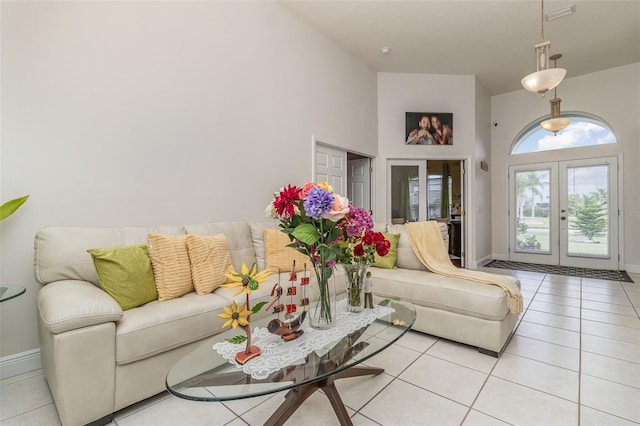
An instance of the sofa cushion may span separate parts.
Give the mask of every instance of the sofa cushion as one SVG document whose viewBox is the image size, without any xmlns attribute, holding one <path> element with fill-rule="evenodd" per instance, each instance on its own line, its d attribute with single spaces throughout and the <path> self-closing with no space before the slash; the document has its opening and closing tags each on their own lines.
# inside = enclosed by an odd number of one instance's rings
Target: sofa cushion
<svg viewBox="0 0 640 426">
<path fill-rule="evenodd" d="M 167 226 L 165 227 L 45 227 L 38 231 L 35 238 L 34 263 L 34 270 L 37 281 L 42 284 L 63 280 L 78 280 L 87 281 L 99 286 L 97 274 L 91 257 L 86 250 L 97 247 L 105 247 L 126 246 L 140 244 L 147 244 L 147 238 L 149 231 L 169 235 L 175 235 L 184 234 L 184 228 L 180 226 Z"/>
<path fill-rule="evenodd" d="M 197 224 L 185 226 L 186 232 L 196 234 L 213 236 L 222 233 L 227 237 L 232 264 L 236 271 L 241 270 L 242 262 L 249 266 L 256 262 L 256 256 L 253 245 L 249 223 L 237 221 L 238 222 L 221 222 Z"/>
<path fill-rule="evenodd" d="M 374 292 L 381 294 L 390 294 L 418 305 L 484 319 L 498 321 L 504 319 L 509 313 L 506 292 L 496 285 L 478 283 L 457 278 L 443 276 L 429 272 L 404 269 L 395 269 L 391 270 L 371 267 L 374 286 Z M 513 277 L 514 282 L 518 281 Z"/>
<path fill-rule="evenodd" d="M 374 254 L 374 261 L 373 266 L 380 267 L 378 268 L 392 269 L 396 267 L 397 257 L 397 253 L 398 243 L 400 238 L 400 234 L 383 233 L 384 237 L 390 242 L 390 246 L 387 255 L 382 257 L 375 253 Z"/>
<path fill-rule="evenodd" d="M 144 304 L 157 299 L 158 295 L 148 251 L 147 245 L 134 245 L 132 246 L 90 249 L 86 251 L 92 256 L 102 289 L 117 301 L 124 311 Z"/>
<path fill-rule="evenodd" d="M 210 293 L 216 288 L 226 281 L 225 274 L 231 266 L 231 260 L 227 240 L 225 234 L 220 234 L 213 236 L 203 236 L 195 234 L 187 234 L 186 241 L 193 281 L 196 292 L 200 295 Z"/>
<path fill-rule="evenodd" d="M 202 295 L 191 292 L 181 297 L 162 302 L 157 301 L 126 311 L 116 327 L 116 364 L 125 364 L 146 358 L 201 339 L 220 332 L 224 320 L 217 318 L 217 314 L 223 312 L 223 306 L 227 305 L 227 301 L 214 293 Z"/>
<path fill-rule="evenodd" d="M 249 222 L 251 237 L 254 249 L 258 270 L 264 270 L 266 267 L 265 261 L 264 232 L 265 229 L 280 229 L 279 222 L 273 219 L 262 221 L 255 221 Z"/>
<path fill-rule="evenodd" d="M 306 263 L 308 271 L 312 269 L 309 257 L 286 245 L 292 243 L 288 235 L 278 229 L 264 229 L 264 248 L 266 269 L 268 269 L 272 274 L 280 271 L 284 272 L 288 272 L 292 271 L 293 261 L 295 261 L 295 271 L 302 271 Z"/>
<path fill-rule="evenodd" d="M 388 226 L 388 232 L 394 234 L 398 234 L 400 235 L 398 243 L 396 265 L 398 268 L 422 271 L 427 271 L 427 269 L 420 261 L 415 254 L 409 240 L 406 230 L 405 225 L 392 224 Z"/>
<path fill-rule="evenodd" d="M 153 233 L 148 234 L 149 254 L 153 268 L 158 294 L 158 301 L 164 301 L 179 297 L 194 290 L 188 253 L 186 243 L 186 235 L 171 236 Z"/>
</svg>

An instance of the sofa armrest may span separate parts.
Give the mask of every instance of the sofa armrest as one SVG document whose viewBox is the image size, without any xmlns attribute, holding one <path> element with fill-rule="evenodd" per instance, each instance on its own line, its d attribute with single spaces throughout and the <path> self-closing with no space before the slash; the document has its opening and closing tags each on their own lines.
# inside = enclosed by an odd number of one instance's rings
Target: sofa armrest
<svg viewBox="0 0 640 426">
<path fill-rule="evenodd" d="M 51 283 L 46 285 L 39 290 L 37 301 L 37 307 L 42 323 L 50 333 L 56 334 L 98 324 L 117 321 L 122 318 L 123 312 L 119 304 L 108 294 L 93 284 L 85 281 L 75 280 L 65 280 Z"/>
</svg>

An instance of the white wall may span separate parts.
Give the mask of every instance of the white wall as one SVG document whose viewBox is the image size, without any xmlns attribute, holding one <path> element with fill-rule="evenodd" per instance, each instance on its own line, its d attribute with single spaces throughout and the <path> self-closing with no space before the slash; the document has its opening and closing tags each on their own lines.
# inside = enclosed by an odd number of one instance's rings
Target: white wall
<svg viewBox="0 0 640 426">
<path fill-rule="evenodd" d="M 2 2 L 2 112 L 1 201 L 31 193 L 28 203 L 0 226 L 2 249 L 0 283 L 26 285 L 28 293 L 1 306 L 1 357 L 38 348 L 35 302 L 39 286 L 33 279 L 33 238 L 38 229 L 47 225 L 91 226 L 177 224 L 238 219 L 260 219 L 273 191 L 288 183 L 303 183 L 312 178 L 312 134 L 367 152 L 376 152 L 376 73 L 275 2 Z"/>
<path fill-rule="evenodd" d="M 379 153 L 376 182 L 378 190 L 376 203 L 378 215 L 377 221 L 390 221 L 386 216 L 387 195 L 386 186 L 386 160 L 391 159 L 467 159 L 468 184 L 466 188 L 466 230 L 468 234 L 467 266 L 475 267 L 476 253 L 484 256 L 490 243 L 490 233 L 484 230 L 479 234 L 475 228 L 479 226 L 486 227 L 486 218 L 491 216 L 490 198 L 479 198 L 478 194 L 483 197 L 490 193 L 486 176 L 475 170 L 479 167 L 479 161 L 476 157 L 490 151 L 489 142 L 489 132 L 490 120 L 488 114 L 490 107 L 489 97 L 483 88 L 478 88 L 475 76 L 414 74 L 402 73 L 378 73 L 378 119 Z M 453 146 L 405 145 L 405 112 L 453 112 Z M 475 215 L 479 212 L 480 216 L 476 220 Z"/>
<path fill-rule="evenodd" d="M 479 264 L 484 264 L 491 260 L 492 249 L 491 244 L 492 227 L 491 218 L 492 213 L 491 196 L 491 173 L 493 169 L 489 163 L 489 171 L 482 170 L 479 163 L 483 160 L 490 163 L 491 155 L 491 132 L 490 128 L 491 116 L 491 99 L 487 91 L 476 79 L 475 92 L 475 172 L 472 185 L 476 202 L 474 212 L 469 212 L 475 221 L 476 245 L 472 248 L 476 250 L 474 257 Z"/>
<path fill-rule="evenodd" d="M 620 234 L 625 240 L 621 251 L 627 271 L 640 272 L 640 192 L 637 187 L 640 180 L 640 93 L 640 62 L 595 73 L 567 79 L 558 88 L 558 95 L 562 100 L 562 111 L 580 111 L 596 115 L 609 123 L 619 140 L 618 144 L 576 149 L 569 152 L 553 151 L 512 157 L 508 155 L 512 143 L 519 132 L 533 121 L 549 113 L 549 95 L 543 100 L 537 95 L 521 90 L 492 97 L 491 102 L 492 121 L 497 122 L 498 126 L 492 128 L 492 179 L 493 233 L 492 245 L 494 258 L 508 258 L 507 204 L 508 200 L 507 175 L 508 165 L 517 162 L 536 162 L 565 159 L 574 156 L 589 158 L 623 154 L 623 203 L 621 210 L 624 225 Z"/>
</svg>

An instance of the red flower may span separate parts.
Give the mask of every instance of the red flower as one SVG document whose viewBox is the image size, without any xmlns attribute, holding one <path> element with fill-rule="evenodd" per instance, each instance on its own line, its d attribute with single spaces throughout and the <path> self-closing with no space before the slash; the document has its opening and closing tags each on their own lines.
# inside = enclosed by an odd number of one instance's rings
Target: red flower
<svg viewBox="0 0 640 426">
<path fill-rule="evenodd" d="M 387 240 L 383 240 L 383 241 L 377 244 L 376 245 L 376 251 L 379 256 L 382 257 L 386 256 L 388 254 L 390 246 L 390 242 Z"/>
<path fill-rule="evenodd" d="M 359 257 L 364 255 L 364 248 L 362 244 L 358 244 L 354 247 L 353 251 L 354 255 L 355 256 Z"/>
<path fill-rule="evenodd" d="M 373 232 L 372 238 L 374 243 L 376 244 L 380 244 L 381 242 L 385 241 L 385 239 L 382 233 L 378 232 Z"/>
<path fill-rule="evenodd" d="M 364 235 L 362 241 L 363 239 L 364 244 L 368 245 L 372 245 L 374 241 L 373 238 L 373 232 L 369 231 L 366 231 Z"/>
<path fill-rule="evenodd" d="M 297 204 L 300 200 L 299 196 L 300 192 L 299 187 L 289 185 L 283 189 L 278 196 L 276 196 L 273 202 L 274 207 L 278 216 L 287 219 L 291 217 L 296 213 L 295 210 Z"/>
</svg>

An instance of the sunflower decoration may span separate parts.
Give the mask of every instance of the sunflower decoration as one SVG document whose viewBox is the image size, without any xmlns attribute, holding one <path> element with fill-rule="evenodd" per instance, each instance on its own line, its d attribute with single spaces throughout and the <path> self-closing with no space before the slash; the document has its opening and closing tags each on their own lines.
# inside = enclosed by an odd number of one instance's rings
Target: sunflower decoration
<svg viewBox="0 0 640 426">
<path fill-rule="evenodd" d="M 235 330 L 238 326 L 244 331 L 246 335 L 239 335 L 226 340 L 233 344 L 241 344 L 246 342 L 246 349 L 237 353 L 235 358 L 238 363 L 242 365 L 254 357 L 259 356 L 261 352 L 260 348 L 251 345 L 250 316 L 260 311 L 267 302 L 261 302 L 250 308 L 250 294 L 260 288 L 260 283 L 264 282 L 271 273 L 267 270 L 258 272 L 255 262 L 249 269 L 243 262 L 240 274 L 232 269 L 225 276 L 229 282 L 221 286 L 225 288 L 238 288 L 233 297 L 245 293 L 245 303 L 239 306 L 233 301 L 231 307 L 224 307 L 225 312 L 217 315 L 220 318 L 226 320 L 222 327 L 223 328 L 230 326 Z"/>
<path fill-rule="evenodd" d="M 260 289 L 259 284 L 265 281 L 270 274 L 269 270 L 264 270 L 258 273 L 257 270 L 257 266 L 254 262 L 250 270 L 243 262 L 241 272 L 239 273 L 232 269 L 229 273 L 225 274 L 225 278 L 230 282 L 221 286 L 225 288 L 232 288 L 241 287 L 234 293 L 234 297 L 245 291 L 249 296 L 251 292 Z"/>
<path fill-rule="evenodd" d="M 232 326 L 235 330 L 238 325 L 243 326 L 249 325 L 247 318 L 251 312 L 245 309 L 245 305 L 243 304 L 238 307 L 237 303 L 233 300 L 231 308 L 224 307 L 225 313 L 216 315 L 223 319 L 227 319 L 227 321 L 223 324 L 222 329 L 228 326 Z"/>
</svg>

